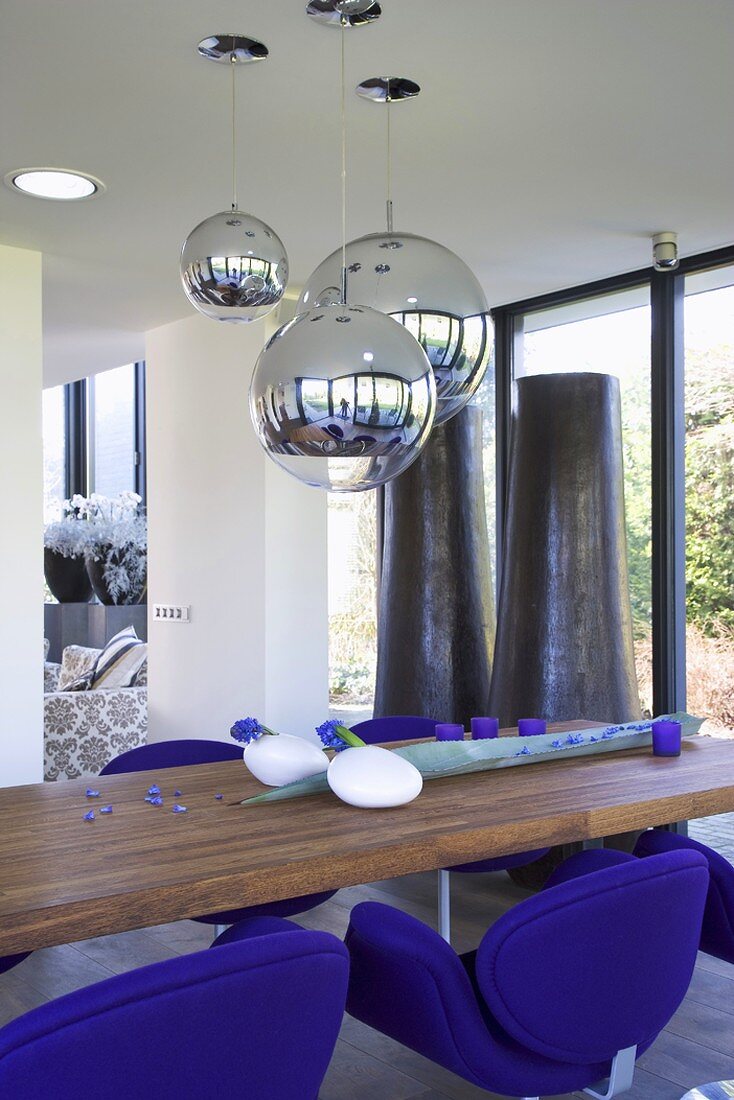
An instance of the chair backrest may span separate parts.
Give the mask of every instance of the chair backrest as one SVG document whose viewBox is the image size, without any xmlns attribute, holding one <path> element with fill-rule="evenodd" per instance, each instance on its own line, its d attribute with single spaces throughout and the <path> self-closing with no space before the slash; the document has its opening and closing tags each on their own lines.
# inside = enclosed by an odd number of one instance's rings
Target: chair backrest
<svg viewBox="0 0 734 1100">
<path fill-rule="evenodd" d="M 662 830 L 648 830 L 639 837 L 635 850 L 636 856 L 645 857 L 671 851 L 694 851 L 704 856 L 709 866 L 710 880 L 701 932 L 700 949 L 727 962 L 734 964 L 734 866 L 713 849 L 690 838 Z"/>
<path fill-rule="evenodd" d="M 410 716 L 391 716 L 371 719 L 361 722 L 352 727 L 353 732 L 363 739 L 366 743 L 375 744 L 435 737 L 436 720 L 424 717 Z"/>
<path fill-rule="evenodd" d="M 692 852 L 675 852 L 604 869 L 549 889 L 517 905 L 497 921 L 483 939 L 477 955 L 476 972 L 478 985 L 492 1014 L 508 1034 L 531 1050 L 556 1060 L 578 1064 L 604 1062 L 626 1047 L 644 1045 L 662 1030 L 685 996 L 694 968 L 708 883 L 708 871 L 704 857 Z"/>
<path fill-rule="evenodd" d="M 107 980 L 48 1003 L 19 1018 L 0 1031 L 0 1096 L 25 1100 L 76 1100 L 87 1095 L 129 1100 L 158 1095 L 169 1097 L 271 1097 L 278 1100 L 315 1100 L 335 1044 L 344 1009 L 348 978 L 348 955 L 342 943 L 330 934 L 299 929 L 286 935 L 267 935 L 163 962 Z"/>
<path fill-rule="evenodd" d="M 114 775 L 140 771 L 164 769 L 209 763 L 213 763 L 242 758 L 242 748 L 236 745 L 218 741 L 199 739 L 179 739 L 143 745 L 123 753 L 108 763 L 101 771 L 100 775 Z"/>
</svg>

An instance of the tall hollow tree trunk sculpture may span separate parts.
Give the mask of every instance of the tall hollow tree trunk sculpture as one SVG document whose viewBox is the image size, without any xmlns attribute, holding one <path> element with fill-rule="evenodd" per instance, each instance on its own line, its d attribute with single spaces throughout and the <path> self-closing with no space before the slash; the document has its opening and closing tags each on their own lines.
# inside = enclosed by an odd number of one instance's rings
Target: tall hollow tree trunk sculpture
<svg viewBox="0 0 734 1100">
<path fill-rule="evenodd" d="M 515 724 L 520 716 L 537 716 L 556 722 L 583 717 L 608 722 L 632 721 L 641 715 L 635 666 L 625 524 L 620 394 L 616 377 L 583 373 L 534 376 L 518 380 L 511 450 L 502 583 L 498 611 L 498 629 L 489 710 L 505 725 Z"/>
<path fill-rule="evenodd" d="M 422 456 L 403 474 L 385 487 L 384 551 L 378 614 L 378 651 L 375 716 L 410 714 L 467 723 L 472 716 L 484 713 L 489 690 L 494 630 L 494 613 L 486 520 L 482 457 L 482 414 L 480 408 L 468 407 L 447 422 L 435 428 Z"/>
</svg>

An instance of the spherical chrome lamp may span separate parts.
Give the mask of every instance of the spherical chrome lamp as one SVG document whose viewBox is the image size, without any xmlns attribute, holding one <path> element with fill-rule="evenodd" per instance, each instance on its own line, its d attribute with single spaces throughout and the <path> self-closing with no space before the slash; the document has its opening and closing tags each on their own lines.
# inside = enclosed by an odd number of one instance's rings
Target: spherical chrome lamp
<svg viewBox="0 0 734 1100">
<path fill-rule="evenodd" d="M 250 413 L 259 438 L 268 455 L 281 467 L 307 485 L 336 492 L 357 492 L 376 488 L 404 471 L 419 455 L 430 434 L 435 417 L 436 391 L 432 368 L 420 344 L 407 329 L 385 314 L 360 304 L 346 305 L 348 271 L 339 263 L 333 297 L 328 303 L 301 313 L 274 334 L 257 360 L 250 390 Z M 313 12 L 314 2 L 308 5 L 309 15 L 341 28 L 342 214 L 342 241 L 345 248 L 346 174 L 345 69 L 345 29 L 362 25 L 357 19 L 363 4 L 359 0 L 350 6 L 347 0 L 319 0 L 320 12 Z"/>
<path fill-rule="evenodd" d="M 401 473 L 417 458 L 430 433 L 435 415 L 435 384 L 431 367 L 420 345 L 405 328 L 384 314 L 364 307 L 335 303 L 299 314 L 272 337 L 257 361 L 250 389 L 250 414 L 263 447 L 278 465 L 308 485 L 337 492 L 374 489 Z"/>
<path fill-rule="evenodd" d="M 213 35 L 201 41 L 197 52 L 208 60 L 229 64 L 232 76 L 232 205 L 230 210 L 220 212 L 204 220 L 189 234 L 182 248 L 180 265 L 181 279 L 185 294 L 198 311 L 211 319 L 232 322 L 251 322 L 266 316 L 281 301 L 287 285 L 289 270 L 285 247 L 275 231 L 263 221 L 239 209 L 237 198 L 237 183 L 235 69 L 237 65 L 262 60 L 268 56 L 268 50 L 263 44 L 240 35 Z"/>
<path fill-rule="evenodd" d="M 491 326 L 485 294 L 470 268 L 451 250 L 430 238 L 393 231 L 392 214 L 389 123 L 391 103 L 416 97 L 421 88 L 411 80 L 396 78 L 370 78 L 356 89 L 363 98 L 388 105 L 388 170 L 387 231 L 364 236 L 346 245 L 349 298 L 391 315 L 411 332 L 425 349 L 436 376 L 437 400 L 436 423 L 444 422 L 466 405 L 484 378 L 491 351 Z M 298 309 L 307 309 L 336 300 L 343 253 L 335 250 L 310 276 L 299 300 Z"/>
</svg>

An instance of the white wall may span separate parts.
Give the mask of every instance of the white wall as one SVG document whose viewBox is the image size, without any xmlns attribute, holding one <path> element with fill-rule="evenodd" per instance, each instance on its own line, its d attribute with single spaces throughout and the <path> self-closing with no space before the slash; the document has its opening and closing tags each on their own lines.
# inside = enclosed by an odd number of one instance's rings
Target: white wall
<svg viewBox="0 0 734 1100">
<path fill-rule="evenodd" d="M 147 396 L 149 552 L 149 603 L 191 604 L 190 625 L 149 622 L 149 719 L 151 740 L 185 737 L 227 738 L 233 720 L 248 713 L 285 732 L 305 733 L 326 716 L 328 703 L 326 495 L 299 485 L 274 466 L 261 449 L 250 422 L 246 396 L 254 363 L 267 337 L 264 322 L 245 326 L 221 324 L 197 315 L 147 333 Z"/>
<path fill-rule="evenodd" d="M 36 782 L 43 778 L 42 702 L 43 698 L 42 640 L 43 636 L 43 484 L 41 415 L 42 401 L 42 266 L 40 253 L 0 245 L 0 494 L 2 517 L 0 521 L 0 739 L 0 786 Z"/>
</svg>

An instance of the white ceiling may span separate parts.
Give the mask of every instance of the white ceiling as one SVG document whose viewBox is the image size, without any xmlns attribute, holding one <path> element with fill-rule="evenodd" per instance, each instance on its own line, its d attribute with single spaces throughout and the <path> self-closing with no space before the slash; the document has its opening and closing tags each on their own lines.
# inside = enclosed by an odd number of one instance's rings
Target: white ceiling
<svg viewBox="0 0 734 1100">
<path fill-rule="evenodd" d="M 420 98 L 394 108 L 396 227 L 434 237 L 460 253 L 478 274 L 492 305 L 645 265 L 650 259 L 649 235 L 661 229 L 677 229 L 684 255 L 734 241 L 734 1 L 724 0 L 384 0 L 381 21 L 349 35 L 349 86 L 371 75 L 406 75 L 423 85 Z M 46 381 L 53 382 L 113 366 L 142 354 L 142 332 L 190 313 L 177 278 L 180 242 L 196 223 L 230 203 L 228 71 L 199 59 L 194 46 L 206 34 L 237 31 L 263 40 L 271 50 L 268 62 L 239 70 L 241 205 L 274 225 L 289 250 L 293 284 L 300 284 L 339 240 L 338 32 L 315 24 L 304 15 L 305 0 L 31 0 L 0 0 L 0 176 L 14 167 L 46 165 L 80 169 L 102 178 L 109 190 L 94 201 L 65 205 L 19 196 L 0 186 L 0 241 L 45 253 Z M 350 96 L 350 236 L 381 228 L 384 208 L 384 111 Z"/>
</svg>

